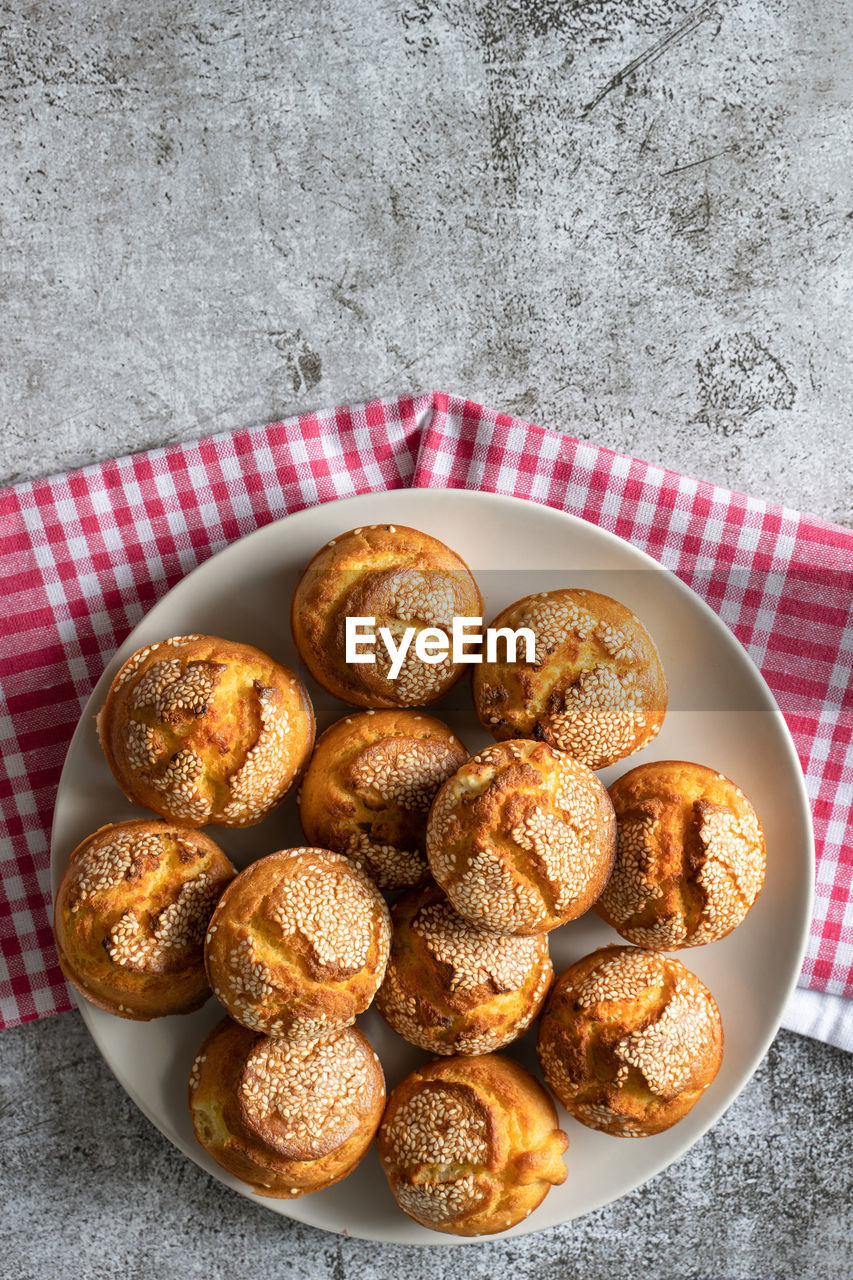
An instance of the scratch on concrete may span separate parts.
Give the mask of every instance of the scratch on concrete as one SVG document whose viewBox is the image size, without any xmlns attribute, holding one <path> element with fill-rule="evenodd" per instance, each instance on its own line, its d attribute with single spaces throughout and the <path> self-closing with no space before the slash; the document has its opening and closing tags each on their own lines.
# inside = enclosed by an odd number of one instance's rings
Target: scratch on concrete
<svg viewBox="0 0 853 1280">
<path fill-rule="evenodd" d="M 718 11 L 716 4 L 706 4 L 643 53 L 633 59 L 613 75 L 591 101 L 584 105 L 580 116 L 585 119 L 604 98 L 638 70 L 657 61 L 667 50 L 681 41 L 706 20 L 717 15 Z"/>
</svg>

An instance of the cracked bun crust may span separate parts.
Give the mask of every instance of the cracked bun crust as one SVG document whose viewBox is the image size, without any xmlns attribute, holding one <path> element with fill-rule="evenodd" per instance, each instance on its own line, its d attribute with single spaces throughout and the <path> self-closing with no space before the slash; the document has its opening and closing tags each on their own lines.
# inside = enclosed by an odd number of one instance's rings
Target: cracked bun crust
<svg viewBox="0 0 853 1280">
<path fill-rule="evenodd" d="M 377 1138 L 379 1155 L 393 1195 L 405 1213 L 423 1226 L 445 1233 L 473 1236 L 502 1232 L 524 1219 L 542 1202 L 552 1185 L 560 1185 L 568 1175 L 562 1157 L 569 1139 L 558 1127 L 554 1105 L 540 1084 L 520 1064 L 498 1055 L 436 1059 L 408 1075 L 391 1093 Z"/>
<path fill-rule="evenodd" d="M 384 899 L 369 877 L 345 856 L 319 848 L 298 848 L 273 853 L 248 866 L 233 882 L 216 906 L 205 941 L 205 962 L 212 989 L 233 1019 L 250 1029 L 294 1041 L 314 1040 L 350 1024 L 369 1006 L 383 978 L 390 945 L 390 919 Z"/>
<path fill-rule="evenodd" d="M 378 1058 L 364 1036 L 352 1026 L 313 1042 L 295 1044 L 252 1032 L 225 1017 L 204 1040 L 189 1076 L 189 1104 L 196 1138 L 221 1167 L 263 1196 L 290 1199 L 327 1187 L 347 1176 L 365 1155 L 379 1124 L 385 1101 L 384 1077 Z"/>
<path fill-rule="evenodd" d="M 425 850 L 426 818 L 437 788 L 466 761 L 469 754 L 447 726 L 431 716 L 407 710 L 380 710 L 352 714 L 331 726 L 319 738 L 300 791 L 300 817 L 309 842 L 347 855 L 368 872 L 382 890 L 406 888 L 423 881 L 428 874 Z"/>
<path fill-rule="evenodd" d="M 766 853 L 763 831 L 754 809 L 741 790 L 726 777 L 705 766 L 681 761 L 660 761 L 639 766 L 618 779 L 609 790 L 617 818 L 617 858 L 612 876 L 595 910 L 626 939 L 639 946 L 669 950 L 702 945 L 723 938 L 743 920 L 760 893 L 764 880 Z"/>
<path fill-rule="evenodd" d="M 474 667 L 473 690 L 476 711 L 484 727 L 497 739 L 532 738 L 545 741 L 597 771 L 645 747 L 659 733 L 667 708 L 667 684 L 654 643 L 640 621 L 626 606 L 605 595 L 583 589 L 558 589 L 525 597 L 501 612 L 490 625 L 494 628 L 531 628 L 536 639 L 536 662 L 532 667 L 521 661 L 484 663 Z"/>
<path fill-rule="evenodd" d="M 405 894 L 392 909 L 393 938 L 387 972 L 376 998 L 376 1007 L 393 1029 L 406 1040 L 436 1055 L 491 1053 L 521 1036 L 539 1012 L 553 977 L 546 933 L 526 936 L 492 932 L 471 923 L 457 913 L 437 885 L 430 883 Z"/>
<path fill-rule="evenodd" d="M 471 758 L 438 792 L 430 813 L 427 832 L 427 853 L 432 873 L 461 915 L 484 928 L 525 935 L 548 931 L 584 914 L 598 898 L 610 874 L 615 850 L 615 820 L 608 794 L 596 776 L 584 765 L 544 743 L 522 740 L 499 743 Z"/>
<path fill-rule="evenodd" d="M 95 1006 L 126 1018 L 138 1020 L 194 1011 L 211 995 L 203 963 L 203 938 L 215 904 L 236 872 L 226 856 L 209 837 L 187 826 L 150 819 L 103 826 L 74 850 L 55 897 L 54 931 L 61 969 L 76 989 Z"/>
<path fill-rule="evenodd" d="M 678 961 L 661 953 L 613 945 L 597 951 L 569 967 L 557 981 L 548 1000 L 540 1025 L 538 1056 L 545 1080 L 570 1114 L 589 1127 L 620 1137 L 639 1137 L 663 1132 L 685 1116 L 711 1084 L 722 1061 L 723 1032 L 717 1003 L 702 982 Z"/>
<path fill-rule="evenodd" d="M 397 677 L 389 679 L 390 659 L 378 636 L 378 627 L 388 627 L 397 644 L 406 628 L 433 629 L 450 636 L 454 616 L 483 616 L 483 599 L 465 562 L 439 540 L 412 528 L 390 525 L 372 525 L 347 532 L 330 541 L 309 562 L 294 592 L 291 611 L 292 633 L 301 657 L 317 682 L 341 700 L 359 706 L 379 708 L 419 706 L 441 697 L 468 670 L 465 664 L 453 664 L 449 653 L 436 664 L 425 663 L 416 656 L 413 641 Z M 375 617 L 377 640 L 374 650 L 376 663 L 347 664 L 345 657 L 345 623 L 347 617 Z"/>
<path fill-rule="evenodd" d="M 253 646 L 209 636 L 174 637 L 138 650 L 117 673 L 98 719 L 99 734 L 110 769 L 128 798 L 172 820 L 200 826 L 211 823 L 240 827 L 258 822 L 283 800 L 306 766 L 314 741 L 314 716 L 308 693 L 294 673 Z"/>
</svg>

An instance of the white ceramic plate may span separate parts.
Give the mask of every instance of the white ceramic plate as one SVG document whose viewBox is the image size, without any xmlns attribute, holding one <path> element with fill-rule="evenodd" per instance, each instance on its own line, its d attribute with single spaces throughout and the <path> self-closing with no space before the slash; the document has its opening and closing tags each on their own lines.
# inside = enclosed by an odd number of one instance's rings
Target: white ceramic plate
<svg viewBox="0 0 853 1280">
<path fill-rule="evenodd" d="M 678 1158 L 715 1122 L 744 1086 L 770 1045 L 801 964 L 811 911 L 813 848 L 809 809 L 800 767 L 786 726 L 760 674 L 724 625 L 696 595 L 636 548 L 590 524 L 534 503 L 467 491 L 402 490 L 333 502 L 278 521 L 238 541 L 195 570 L 158 603 L 128 638 L 96 687 L 71 743 L 60 783 L 52 835 L 53 890 L 76 844 L 102 824 L 145 814 L 120 795 L 95 738 L 94 716 L 119 665 L 139 646 L 174 634 L 210 633 L 256 644 L 286 664 L 299 666 L 287 623 L 291 594 L 303 565 L 327 539 L 358 525 L 389 522 L 417 527 L 446 541 L 468 561 L 486 597 L 487 623 L 502 607 L 530 591 L 562 586 L 588 586 L 620 599 L 640 615 L 658 645 L 670 687 L 670 708 L 661 733 L 647 749 L 601 774 L 606 784 L 641 760 L 681 758 L 704 763 L 735 779 L 755 804 L 765 828 L 768 850 L 766 886 L 755 908 L 730 938 L 679 955 L 714 991 L 726 1032 L 724 1062 L 713 1085 L 685 1119 L 665 1134 L 631 1141 L 609 1137 L 560 1116 L 570 1138 L 568 1179 L 525 1221 L 506 1235 L 521 1235 L 578 1217 L 624 1195 Z M 199 1042 L 223 1012 L 213 998 L 197 1014 L 138 1023 L 111 1016 L 80 1000 L 81 1011 L 100 1050 L 128 1094 L 173 1143 L 219 1180 L 246 1195 L 254 1193 L 219 1169 L 194 1140 L 186 1103 L 186 1079 Z M 422 1230 L 395 1206 L 373 1149 L 352 1176 L 331 1189 L 291 1201 L 260 1199 L 272 1211 L 327 1230 L 377 1241 L 463 1245 L 472 1241 Z M 239 866 L 280 848 L 304 843 L 293 796 L 276 814 L 248 830 L 209 829 Z M 549 935 L 556 973 L 596 947 L 621 940 L 593 913 Z M 370 1010 L 358 1022 L 380 1054 L 390 1087 L 427 1056 L 400 1039 Z M 492 741 L 475 720 L 467 679 L 430 709 L 449 722 L 472 752 Z M 308 680 L 321 730 L 347 709 Z M 533 1032 L 506 1050 L 534 1070 Z"/>
</svg>

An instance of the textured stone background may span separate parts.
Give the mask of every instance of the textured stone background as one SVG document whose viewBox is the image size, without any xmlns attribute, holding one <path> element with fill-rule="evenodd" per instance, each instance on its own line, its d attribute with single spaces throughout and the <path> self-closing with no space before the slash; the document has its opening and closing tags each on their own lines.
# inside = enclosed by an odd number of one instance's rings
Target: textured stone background
<svg viewBox="0 0 853 1280">
<path fill-rule="evenodd" d="M 850 11 L 835 0 L 307 0 L 303 2 L 0 3 L 1 479 L 13 480 L 334 402 L 433 388 L 455 390 L 551 427 L 851 524 L 849 322 L 851 306 Z M 228 1193 L 175 1152 L 138 1113 L 103 1066 L 76 1013 L 0 1035 L 0 1159 L 6 1211 L 0 1216 L 0 1274 L 16 1280 L 71 1275 L 84 1280 L 254 1276 L 339 1280 L 472 1276 L 822 1280 L 851 1277 L 850 1057 L 783 1032 L 757 1076 L 723 1120 L 678 1164 L 620 1203 L 558 1231 L 458 1254 L 372 1247 L 288 1224 Z"/>
<path fill-rule="evenodd" d="M 851 296 L 849 126 L 851 9 L 837 0 L 309 0 L 296 4 L 203 0 L 50 4 L 6 2 L 2 49 L 4 378 L 1 478 L 11 479 L 331 403 L 428 388 L 456 390 L 551 426 L 841 520 L 851 519 L 850 487 L 844 468 Z"/>
</svg>

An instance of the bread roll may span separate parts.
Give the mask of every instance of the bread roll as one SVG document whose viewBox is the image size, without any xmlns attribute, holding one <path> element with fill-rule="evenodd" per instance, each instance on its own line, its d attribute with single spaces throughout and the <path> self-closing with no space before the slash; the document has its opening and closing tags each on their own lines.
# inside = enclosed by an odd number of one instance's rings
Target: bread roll
<svg viewBox="0 0 853 1280">
<path fill-rule="evenodd" d="M 545 741 L 597 771 L 643 748 L 659 733 L 667 707 L 667 685 L 654 643 L 638 618 L 623 604 L 600 593 L 578 589 L 560 589 L 527 596 L 504 610 L 491 622 L 491 628 L 530 628 L 535 635 L 536 663 L 531 667 L 523 661 L 485 662 L 474 667 L 473 690 L 478 717 L 496 739 L 531 738 Z"/>
<path fill-rule="evenodd" d="M 435 1054 L 483 1054 L 500 1048 L 522 1035 L 540 1010 L 553 976 L 546 934 L 523 936 L 489 931 L 460 917 L 437 885 L 430 883 L 405 893 L 392 908 L 392 948 L 384 980 L 376 998 L 376 1007 L 395 1031 L 413 1044 Z"/>
<path fill-rule="evenodd" d="M 377 708 L 418 706 L 432 702 L 446 692 L 469 668 L 453 663 L 451 654 L 432 664 L 417 658 L 413 641 L 397 677 L 390 679 L 391 659 L 379 640 L 372 651 L 375 663 L 347 663 L 345 633 L 346 617 L 374 617 L 376 637 L 381 626 L 390 629 L 396 645 L 407 628 L 414 627 L 417 632 L 430 628 L 449 637 L 454 616 L 482 617 L 484 602 L 465 561 L 436 538 L 407 527 L 390 525 L 372 525 L 343 533 L 323 547 L 307 565 L 292 599 L 291 622 L 294 639 L 301 657 L 313 678 L 333 695 L 356 706 Z"/>
<path fill-rule="evenodd" d="M 617 818 L 617 857 L 611 878 L 595 908 L 605 921 L 631 942 L 640 946 L 669 950 L 702 945 L 723 938 L 742 921 L 758 897 L 764 882 L 766 851 L 762 827 L 749 800 L 733 782 L 708 767 L 681 761 L 658 761 L 638 766 L 617 780 L 609 790 Z"/>
<path fill-rule="evenodd" d="M 97 725 L 108 764 L 127 797 L 171 820 L 199 826 L 211 823 L 240 827 L 258 822 L 284 799 L 307 763 L 314 741 L 314 715 L 307 692 L 294 673 L 255 647 L 215 637 L 174 637 L 138 650 L 122 667 L 112 683 Z"/>
<path fill-rule="evenodd" d="M 390 919 L 384 899 L 369 877 L 346 857 L 324 849 L 298 848 L 273 853 L 248 866 L 234 881 L 217 905 L 205 940 L 205 960 L 212 990 L 234 1020 L 250 1029 L 295 1041 L 316 1039 L 353 1022 L 370 1004 L 383 978 L 390 945 Z"/>
<path fill-rule="evenodd" d="M 385 1100 L 384 1078 L 378 1058 L 363 1035 L 356 1028 L 345 1028 L 317 1041 L 293 1043 L 260 1035 L 224 1018 L 205 1039 L 194 1062 L 189 1078 L 189 1104 L 196 1138 L 222 1168 L 266 1197 L 293 1198 L 330 1186 L 348 1175 L 365 1155 L 379 1123 Z"/>
<path fill-rule="evenodd" d="M 484 928 L 520 934 L 546 932 L 585 913 L 601 893 L 611 870 L 615 846 L 615 821 L 609 797 L 596 776 L 584 765 L 545 744 L 524 740 L 499 743 L 473 757 L 440 789 L 431 809 L 427 832 L 427 853 L 432 873 L 459 913 Z"/>
<path fill-rule="evenodd" d="M 207 835 L 180 824 L 148 819 L 105 825 L 74 849 L 56 895 L 54 929 L 61 971 L 86 999 L 100 1008 L 126 1018 L 141 1020 L 191 1011 L 201 1006 L 210 994 L 203 961 L 203 937 L 218 898 L 236 873 L 227 857 Z"/>
<path fill-rule="evenodd" d="M 557 981 L 547 1002 L 540 1026 L 538 1054 L 545 1080 L 570 1114 L 585 1125 L 619 1137 L 646 1137 L 668 1129 L 689 1112 L 714 1079 L 722 1059 L 723 1034 L 719 1011 L 714 998 L 701 981 L 676 960 L 661 953 L 613 945 L 597 951 L 569 967 Z"/>
<path fill-rule="evenodd" d="M 493 1054 L 476 1057 L 451 1057 L 432 1061 L 408 1075 L 390 1095 L 377 1140 L 379 1154 L 393 1194 L 406 1215 L 435 1231 L 466 1236 L 476 1236 L 504 1231 L 526 1218 L 542 1201 L 552 1185 L 561 1185 L 568 1173 L 561 1157 L 568 1145 L 567 1135 L 558 1128 L 554 1104 L 531 1074 L 511 1059 Z"/>
<path fill-rule="evenodd" d="M 380 710 L 352 714 L 332 725 L 318 740 L 300 791 L 300 816 L 307 839 L 313 844 L 346 854 L 364 868 L 382 890 L 405 888 L 421 882 L 428 874 L 425 850 L 426 821 L 430 805 L 439 786 L 467 759 L 468 753 L 446 725 L 429 715 L 408 710 Z"/>
</svg>

